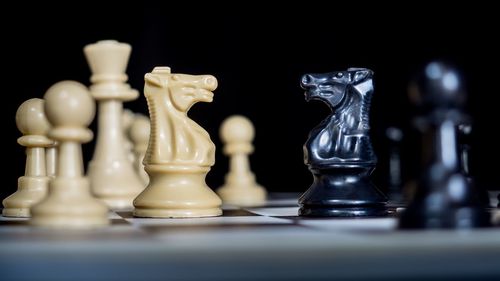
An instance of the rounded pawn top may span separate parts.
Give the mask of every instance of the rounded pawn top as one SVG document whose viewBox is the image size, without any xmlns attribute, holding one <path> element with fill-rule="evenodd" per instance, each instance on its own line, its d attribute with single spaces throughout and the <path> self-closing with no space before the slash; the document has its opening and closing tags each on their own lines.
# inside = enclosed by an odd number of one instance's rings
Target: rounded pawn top
<svg viewBox="0 0 500 281">
<path fill-rule="evenodd" d="M 417 78 L 412 85 L 410 92 L 410 98 L 417 106 L 430 107 L 447 108 L 460 107 L 464 105 L 466 97 L 466 94 L 458 71 L 452 66 L 442 62 L 434 61 L 426 65 L 422 73 Z"/>
<path fill-rule="evenodd" d="M 19 130 L 24 135 L 46 135 L 50 127 L 49 122 L 46 117 L 44 107 L 44 100 L 37 98 L 34 98 L 27 100 L 20 105 L 16 113 L 16 124 Z"/>
<path fill-rule="evenodd" d="M 79 128 L 86 127 L 92 122 L 95 114 L 95 104 L 86 87 L 81 83 L 74 81 L 62 81 L 55 84 L 48 89 L 44 97 L 45 101 L 45 111 L 48 119 L 54 127 L 75 127 Z"/>
<path fill-rule="evenodd" d="M 143 143 L 147 143 L 149 141 L 150 133 L 150 123 L 149 119 L 145 116 L 141 115 L 137 115 L 133 121 L 131 126 L 130 129 L 130 136 L 133 142 L 137 144 Z"/>
<path fill-rule="evenodd" d="M 249 119 L 243 116 L 239 115 L 234 115 L 226 118 L 221 126 L 220 132 L 220 136 L 223 142 L 228 143 L 252 143 L 254 136 L 254 129 L 253 125 Z"/>
</svg>

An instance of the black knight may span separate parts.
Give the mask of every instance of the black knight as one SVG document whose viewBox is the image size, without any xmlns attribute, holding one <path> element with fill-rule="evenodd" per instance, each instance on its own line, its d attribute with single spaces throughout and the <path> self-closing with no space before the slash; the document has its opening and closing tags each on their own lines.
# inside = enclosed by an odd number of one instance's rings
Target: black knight
<svg viewBox="0 0 500 281">
<path fill-rule="evenodd" d="M 363 216 L 378 216 L 386 214 L 386 198 L 371 182 L 369 177 L 375 167 L 377 160 L 370 141 L 369 132 L 369 109 L 373 92 L 372 71 L 364 68 L 351 68 L 346 71 L 341 71 L 322 74 L 307 74 L 302 77 L 301 86 L 306 90 L 305 94 L 306 100 L 320 100 L 327 104 L 333 112 L 315 128 L 311 131 L 309 137 L 304 146 L 304 160 L 315 178 L 311 187 L 299 199 L 300 206 L 299 215 L 306 216 L 338 216 L 342 217 Z"/>
</svg>

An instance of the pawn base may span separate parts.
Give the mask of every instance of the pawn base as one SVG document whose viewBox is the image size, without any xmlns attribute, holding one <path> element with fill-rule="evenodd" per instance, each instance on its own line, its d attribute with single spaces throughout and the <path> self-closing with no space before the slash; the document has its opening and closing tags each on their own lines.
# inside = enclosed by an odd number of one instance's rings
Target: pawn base
<svg viewBox="0 0 500 281">
<path fill-rule="evenodd" d="M 31 217 L 30 210 L 31 206 L 32 206 L 40 201 L 46 196 L 50 177 L 31 177 L 23 176 L 18 179 L 18 190 L 7 198 L 2 201 L 4 208 L 1 214 L 6 217 Z"/>
<path fill-rule="evenodd" d="M 244 186 L 224 185 L 216 192 L 221 198 L 224 204 L 247 207 L 252 206 L 259 206 L 265 204 L 266 200 L 267 194 L 265 190 L 262 186 L 256 185 Z"/>
<path fill-rule="evenodd" d="M 92 197 L 90 193 L 88 180 L 84 178 L 75 179 L 57 178 L 51 181 L 49 185 L 49 193 L 47 197 L 39 203 L 32 207 L 32 218 L 30 222 L 34 226 L 53 228 L 93 228 L 109 225 L 108 210 L 104 204 Z"/>
</svg>

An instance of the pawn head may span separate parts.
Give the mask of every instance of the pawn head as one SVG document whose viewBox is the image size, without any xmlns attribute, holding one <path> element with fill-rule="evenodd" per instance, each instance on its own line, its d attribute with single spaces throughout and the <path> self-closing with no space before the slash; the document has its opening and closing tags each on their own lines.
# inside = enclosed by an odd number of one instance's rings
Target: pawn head
<svg viewBox="0 0 500 281">
<path fill-rule="evenodd" d="M 250 120 L 243 116 L 239 115 L 235 115 L 229 117 L 225 119 L 221 126 L 220 133 L 221 140 L 225 143 L 252 143 L 254 136 L 254 128 Z"/>
<path fill-rule="evenodd" d="M 423 70 L 410 85 L 409 94 L 411 100 L 416 106 L 430 108 L 449 108 L 462 107 L 465 103 L 466 95 L 461 78 L 457 70 L 450 65 L 442 62 L 435 61 L 426 65 Z"/>
<path fill-rule="evenodd" d="M 87 127 L 93 120 L 95 113 L 95 102 L 84 85 L 75 81 L 62 81 L 55 84 L 48 89 L 44 96 L 45 102 L 45 112 L 50 123 L 55 127 Z"/>
<path fill-rule="evenodd" d="M 22 103 L 18 109 L 16 113 L 16 125 L 23 135 L 46 135 L 50 127 L 49 121 L 47 120 L 44 108 L 44 100 L 37 98 L 32 98 Z"/>
</svg>

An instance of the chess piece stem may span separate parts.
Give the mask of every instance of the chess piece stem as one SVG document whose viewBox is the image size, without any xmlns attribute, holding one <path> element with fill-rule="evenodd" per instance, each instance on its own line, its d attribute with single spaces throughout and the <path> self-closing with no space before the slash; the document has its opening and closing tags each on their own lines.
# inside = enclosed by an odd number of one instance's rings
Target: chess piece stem
<svg viewBox="0 0 500 281">
<path fill-rule="evenodd" d="M 389 161 L 388 194 L 389 200 L 394 204 L 402 204 L 406 201 L 403 195 L 403 184 L 401 166 L 402 165 L 401 158 L 401 144 L 403 137 L 403 133 L 401 129 L 394 127 L 389 127 L 386 131 L 386 136 L 389 142 Z"/>
<path fill-rule="evenodd" d="M 57 151 L 55 142 L 54 141 L 54 145 L 51 146 L 46 148 L 46 162 L 47 172 L 47 176 L 54 178 L 56 173 L 57 159 Z"/>
<path fill-rule="evenodd" d="M 136 170 L 139 175 L 145 186 L 149 183 L 149 176 L 145 171 L 143 162 L 147 149 L 149 140 L 150 132 L 150 123 L 149 118 L 140 114 L 137 114 L 134 119 L 130 127 L 129 135 L 134 144 L 135 159 L 135 163 L 134 163 Z"/>
<path fill-rule="evenodd" d="M 124 147 L 129 160 L 134 166 L 136 162 L 136 156 L 133 150 L 134 150 L 134 146 L 130 138 L 129 133 L 128 133 L 135 118 L 135 113 L 128 109 L 123 109 L 122 118 L 122 126 L 124 138 Z"/>
<path fill-rule="evenodd" d="M 19 108 L 16 114 L 16 122 L 19 129 L 24 135 L 17 140 L 19 144 L 26 147 L 26 158 L 25 175 L 18 179 L 18 190 L 2 201 L 4 208 L 2 212 L 3 216 L 14 217 L 30 217 L 30 207 L 44 198 L 47 192 L 49 179 L 46 169 L 45 152 L 45 148 L 53 145 L 53 141 L 45 137 L 50 126 L 44 111 L 44 100 L 35 98 L 25 101 Z"/>
</svg>

